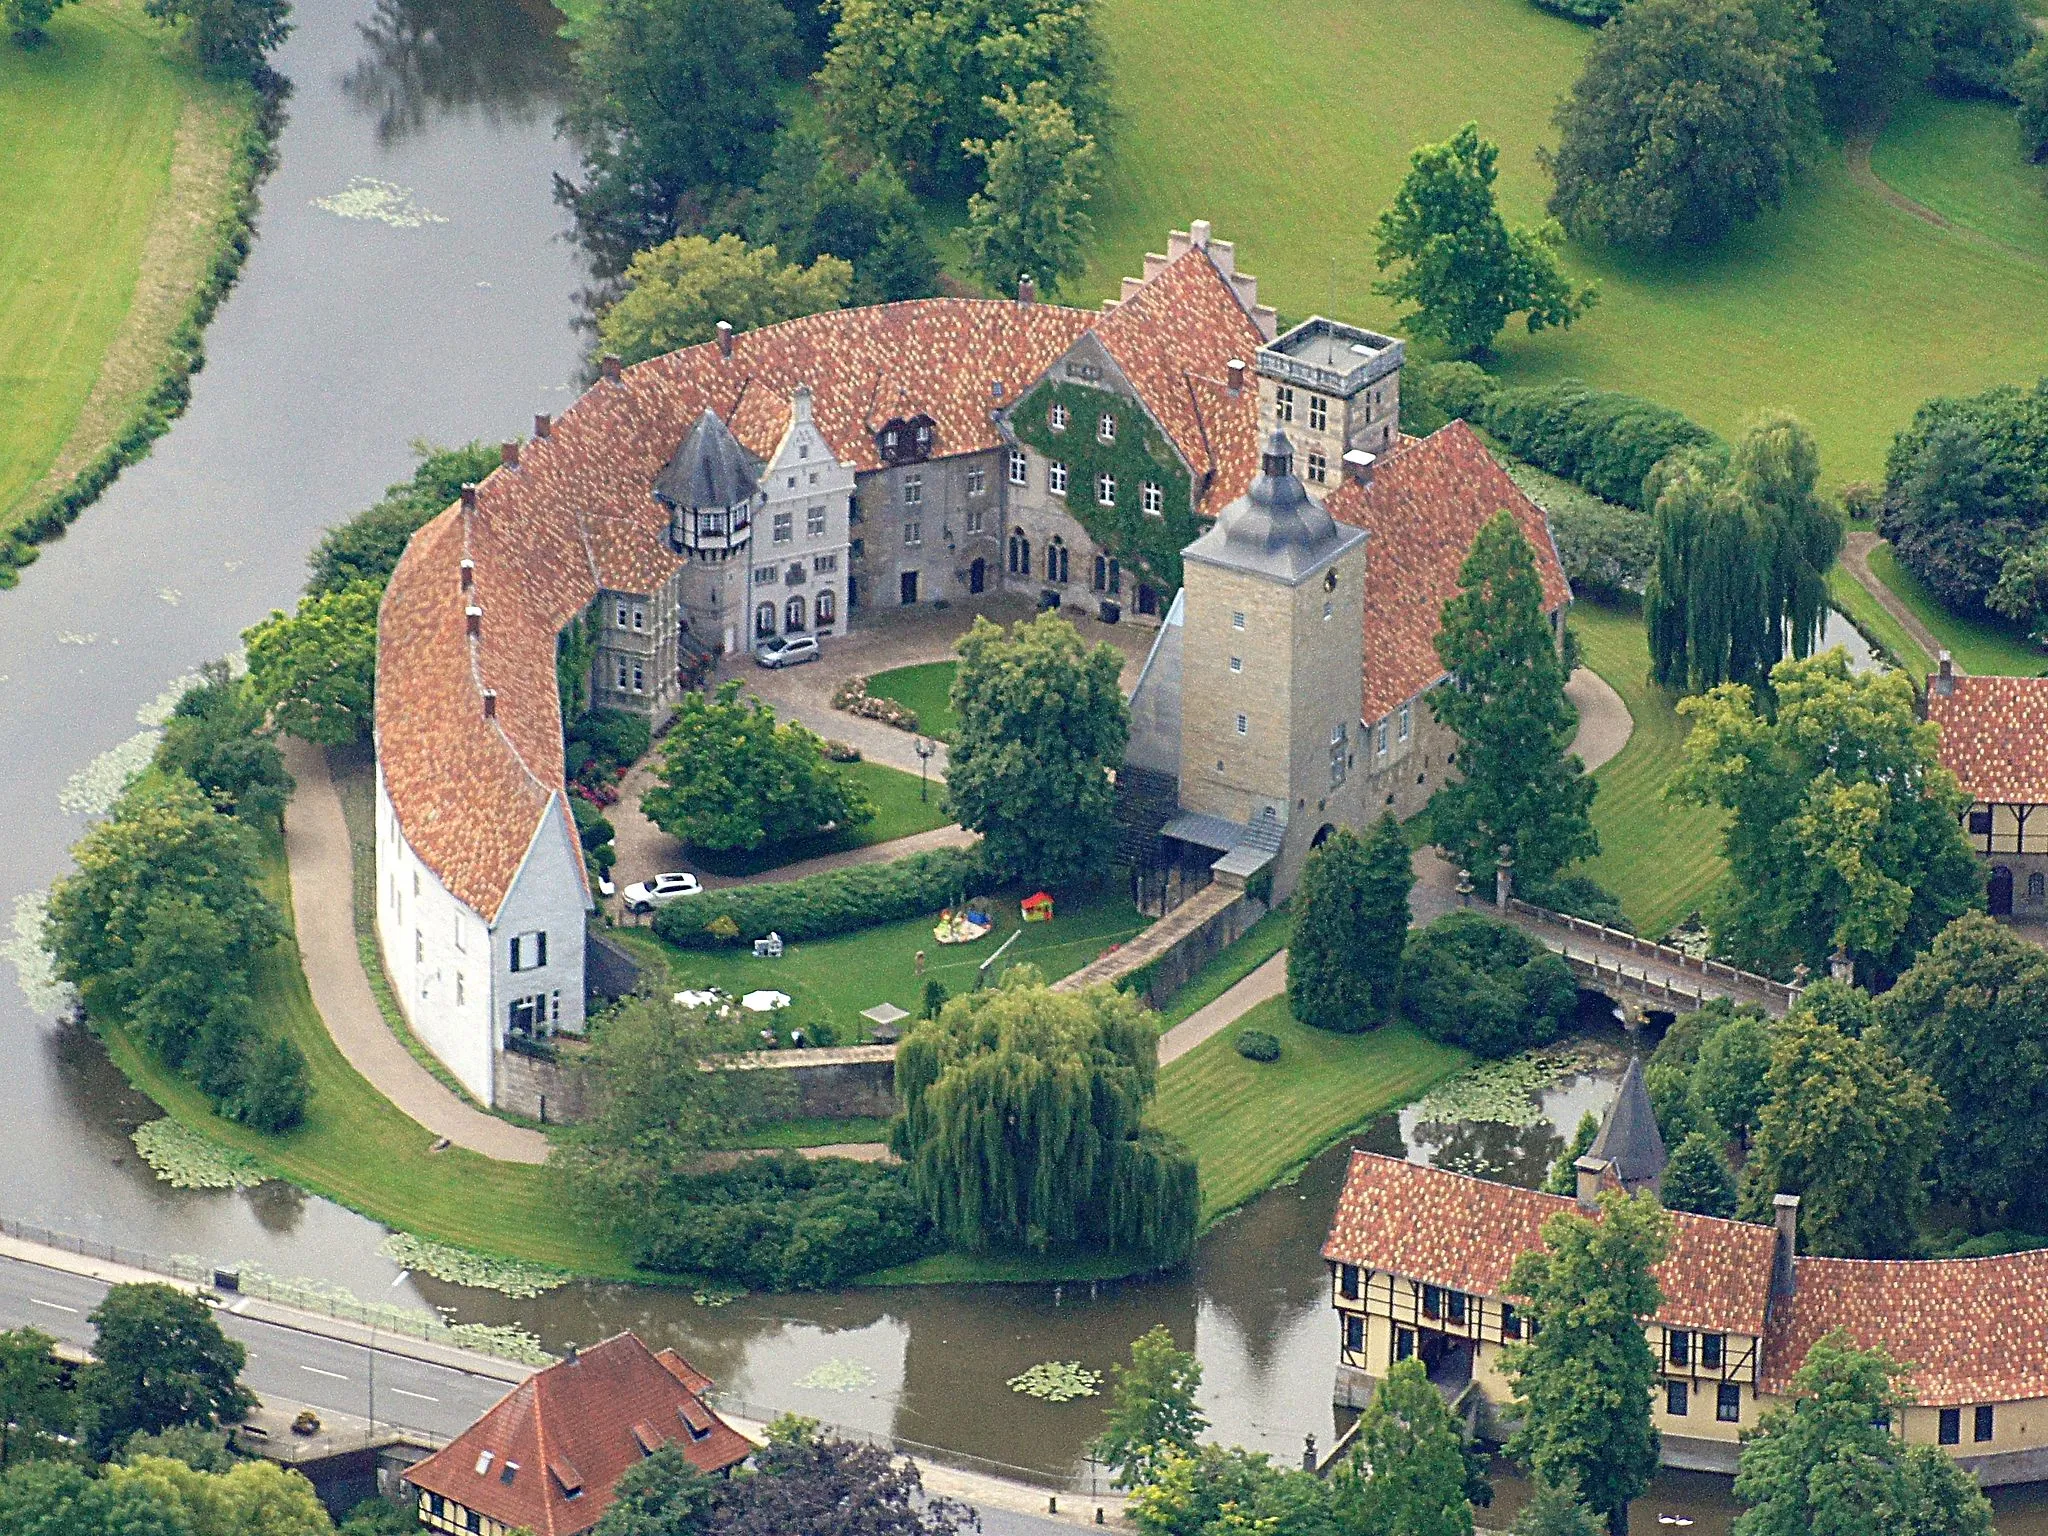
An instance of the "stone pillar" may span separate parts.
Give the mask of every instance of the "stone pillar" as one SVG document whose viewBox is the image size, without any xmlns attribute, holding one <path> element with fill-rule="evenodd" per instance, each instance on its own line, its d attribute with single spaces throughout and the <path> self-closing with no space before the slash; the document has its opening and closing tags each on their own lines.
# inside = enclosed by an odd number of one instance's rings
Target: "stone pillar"
<svg viewBox="0 0 2048 1536">
<path fill-rule="evenodd" d="M 1855 968 L 1853 959 L 1847 951 L 1845 946 L 1839 946 L 1829 958 L 1829 967 L 1830 979 L 1852 987 L 1855 983 Z"/>
<path fill-rule="evenodd" d="M 1498 847 L 1495 902 L 1498 910 L 1506 912 L 1513 894 L 1513 887 L 1511 845 L 1504 843 Z"/>
</svg>

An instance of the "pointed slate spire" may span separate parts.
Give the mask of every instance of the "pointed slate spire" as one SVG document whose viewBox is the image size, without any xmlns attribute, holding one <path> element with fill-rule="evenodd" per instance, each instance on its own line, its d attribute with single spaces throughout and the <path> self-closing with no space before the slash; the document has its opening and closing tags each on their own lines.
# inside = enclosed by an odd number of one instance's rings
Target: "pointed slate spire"
<svg viewBox="0 0 2048 1536">
<path fill-rule="evenodd" d="M 1669 1158 L 1646 1090 L 1640 1054 L 1632 1054 L 1626 1073 L 1587 1155 L 1610 1162 L 1625 1191 L 1632 1194 L 1645 1187 L 1655 1188 Z"/>
<path fill-rule="evenodd" d="M 653 494 L 673 507 L 695 509 L 735 506 L 749 498 L 759 485 L 751 459 L 719 417 L 707 407 L 654 483 Z"/>
</svg>

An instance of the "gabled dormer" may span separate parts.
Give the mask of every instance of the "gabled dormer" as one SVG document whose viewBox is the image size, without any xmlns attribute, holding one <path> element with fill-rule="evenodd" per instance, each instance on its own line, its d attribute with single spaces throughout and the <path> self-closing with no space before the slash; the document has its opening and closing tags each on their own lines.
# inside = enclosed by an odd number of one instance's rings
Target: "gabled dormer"
<svg viewBox="0 0 2048 1536">
<path fill-rule="evenodd" d="M 753 460 L 716 413 L 706 408 L 655 482 L 651 494 L 669 511 L 669 540 L 674 548 L 697 559 L 723 560 L 748 547 L 754 510 L 761 487 Z"/>
</svg>

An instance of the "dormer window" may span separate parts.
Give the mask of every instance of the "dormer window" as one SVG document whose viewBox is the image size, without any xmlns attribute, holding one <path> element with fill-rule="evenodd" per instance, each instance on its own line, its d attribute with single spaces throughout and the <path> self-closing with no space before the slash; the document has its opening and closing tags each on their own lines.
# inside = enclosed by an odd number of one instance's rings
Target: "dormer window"
<svg viewBox="0 0 2048 1536">
<path fill-rule="evenodd" d="M 885 431 L 883 438 L 883 445 L 885 449 L 893 449 L 898 445 L 899 435 L 893 428 Z"/>
<path fill-rule="evenodd" d="M 1111 414 L 1105 413 L 1099 418 L 1098 427 L 1098 439 L 1106 443 L 1114 442 L 1116 437 L 1116 418 Z"/>
<path fill-rule="evenodd" d="M 1048 415 L 1048 425 L 1053 432 L 1062 432 L 1066 429 L 1068 422 L 1068 411 L 1064 404 L 1056 402 L 1051 405 Z"/>
<path fill-rule="evenodd" d="M 935 445 L 935 425 L 929 417 L 921 414 L 910 418 L 892 420 L 884 424 L 876 439 L 879 455 L 885 464 L 894 465 L 920 462 L 929 457 Z"/>
</svg>

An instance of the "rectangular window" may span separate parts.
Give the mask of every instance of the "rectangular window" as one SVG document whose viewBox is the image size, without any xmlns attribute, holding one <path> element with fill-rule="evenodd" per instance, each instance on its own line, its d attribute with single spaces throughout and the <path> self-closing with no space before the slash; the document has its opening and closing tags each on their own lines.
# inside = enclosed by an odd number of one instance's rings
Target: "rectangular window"
<svg viewBox="0 0 2048 1536">
<path fill-rule="evenodd" d="M 1416 1336 L 1414 1330 L 1406 1328 L 1395 1328 L 1394 1357 L 1397 1362 L 1412 1358 L 1415 1354 Z"/>
<path fill-rule="evenodd" d="M 1682 1417 L 1687 1416 L 1689 1391 L 1687 1383 L 1682 1381 L 1670 1381 L 1665 1384 L 1666 1411 L 1669 1416 Z"/>
<path fill-rule="evenodd" d="M 754 569 L 753 576 L 753 583 L 758 586 L 772 584 L 778 578 L 775 569 L 764 567 Z"/>
<path fill-rule="evenodd" d="M 1232 630 L 1243 631 L 1246 627 L 1246 614 L 1241 611 L 1234 611 L 1232 615 Z"/>
<path fill-rule="evenodd" d="M 1347 1299 L 1357 1300 L 1360 1290 L 1360 1268 L 1354 1264 L 1343 1264 L 1340 1269 L 1339 1286 L 1340 1295 Z"/>
<path fill-rule="evenodd" d="M 1700 1337 L 1700 1359 L 1703 1369 L 1717 1370 L 1721 1368 L 1725 1352 L 1725 1335 L 1718 1333 L 1702 1333 Z"/>
<path fill-rule="evenodd" d="M 508 1034 L 531 1037 L 539 1035 L 545 1019 L 545 998 L 541 995 L 516 998 L 508 1006 Z"/>
<path fill-rule="evenodd" d="M 1163 516 L 1164 508 L 1163 488 L 1156 482 L 1146 481 L 1141 483 L 1141 502 L 1143 513 L 1154 516 Z"/>
<path fill-rule="evenodd" d="M 1411 705 L 1404 704 L 1399 711 L 1398 737 L 1400 741 L 1405 742 L 1409 739 L 1411 728 Z"/>
<path fill-rule="evenodd" d="M 1348 725 L 1341 721 L 1332 729 L 1329 751 L 1330 782 L 1332 789 L 1345 783 L 1348 772 Z"/>
<path fill-rule="evenodd" d="M 1277 386 L 1275 394 L 1275 414 L 1277 422 L 1290 423 L 1294 420 L 1295 394 L 1293 388 L 1286 386 Z"/>
<path fill-rule="evenodd" d="M 1452 1290 L 1445 1293 L 1445 1320 L 1453 1325 L 1463 1325 L 1466 1320 L 1466 1311 L 1467 1297 L 1464 1293 Z"/>
<path fill-rule="evenodd" d="M 1008 454 L 1008 479 L 1010 484 L 1021 487 L 1028 485 L 1028 462 L 1025 454 L 1019 450 L 1011 449 Z"/>
<path fill-rule="evenodd" d="M 1048 468 L 1048 489 L 1052 494 L 1064 496 L 1067 490 L 1068 469 L 1064 462 L 1052 461 Z"/>
<path fill-rule="evenodd" d="M 1670 1364 L 1677 1366 L 1690 1366 L 1692 1351 L 1692 1334 L 1685 1330 L 1670 1330 L 1667 1334 L 1667 1351 Z"/>
<path fill-rule="evenodd" d="M 531 931 L 513 937 L 510 943 L 510 969 L 515 972 L 544 967 L 547 963 L 547 935 L 545 931 Z"/>
<path fill-rule="evenodd" d="M 629 624 L 629 612 L 628 605 L 620 601 L 616 606 L 616 627 L 623 629 L 627 628 Z"/>
<path fill-rule="evenodd" d="M 1048 416 L 1048 422 L 1050 429 L 1056 432 L 1061 432 L 1065 430 L 1068 420 L 1068 413 L 1066 407 L 1062 404 L 1056 402 L 1051 405 Z"/>
<path fill-rule="evenodd" d="M 773 520 L 773 542 L 779 544 L 791 542 L 793 537 L 793 513 L 786 511 L 774 513 Z"/>
<path fill-rule="evenodd" d="M 466 1004 L 466 986 L 464 974 L 458 971 L 455 978 L 455 1000 L 458 1007 Z"/>
<path fill-rule="evenodd" d="M 969 507 L 965 515 L 966 532 L 970 535 L 981 535 L 985 530 L 985 511 L 981 506 Z"/>
<path fill-rule="evenodd" d="M 902 487 L 903 504 L 907 506 L 921 505 L 923 498 L 923 484 L 921 475 L 913 474 L 905 478 Z"/>
<path fill-rule="evenodd" d="M 863 538 L 855 538 L 850 541 L 849 550 L 849 559 L 858 560 L 864 557 L 864 546 L 865 542 Z"/>
<path fill-rule="evenodd" d="M 1117 483 L 1113 474 L 1101 473 L 1096 476 L 1095 486 L 1097 503 L 1105 507 L 1114 507 L 1116 503 Z"/>
<path fill-rule="evenodd" d="M 1389 723 L 1383 718 L 1376 726 L 1376 753 L 1383 755 L 1388 751 L 1389 743 Z"/>
<path fill-rule="evenodd" d="M 1320 484 L 1327 482 L 1327 455 L 1312 451 L 1306 455 L 1306 477 L 1310 482 Z"/>
<path fill-rule="evenodd" d="M 1440 1318 L 1443 1310 L 1443 1293 L 1440 1287 L 1432 1285 L 1424 1285 L 1422 1293 L 1422 1311 L 1425 1316 L 1432 1318 Z"/>
<path fill-rule="evenodd" d="M 1990 1405 L 1980 1405 L 1975 1408 L 1973 1436 L 1975 1442 L 1984 1443 L 1993 1440 L 1995 1427 L 1994 1416 L 1994 1407 Z"/>
<path fill-rule="evenodd" d="M 1248 735 L 1248 716 L 1239 712 L 1236 716 L 1236 734 L 1242 737 Z"/>
<path fill-rule="evenodd" d="M 1734 1382 L 1724 1382 L 1718 1385 L 1716 1403 L 1716 1418 L 1719 1423 L 1739 1423 L 1741 1412 L 1741 1387 Z"/>
<path fill-rule="evenodd" d="M 823 505 L 807 507 L 806 518 L 807 536 L 812 539 L 823 537 L 826 531 L 827 510 Z"/>
<path fill-rule="evenodd" d="M 1992 811 L 1988 810 L 1973 810 L 1968 813 L 1968 830 L 1972 835 L 1985 835 L 1992 831 Z"/>
<path fill-rule="evenodd" d="M 1501 1324 L 1503 1336 L 1509 1339 L 1520 1339 L 1523 1335 L 1523 1324 L 1515 1307 L 1511 1304 L 1503 1303 L 1501 1307 Z"/>
<path fill-rule="evenodd" d="M 645 691 L 644 671 L 642 663 L 635 661 L 632 667 L 632 688 L 636 693 Z"/>
<path fill-rule="evenodd" d="M 1316 394 L 1309 394 L 1306 402 L 1309 429 L 1320 432 L 1327 430 L 1328 418 L 1328 403 L 1326 398 Z"/>
<path fill-rule="evenodd" d="M 1229 658 L 1229 670 L 1233 673 L 1241 673 L 1243 669 L 1242 657 L 1233 656 Z"/>
<path fill-rule="evenodd" d="M 1938 1443 L 1947 1446 L 1960 1444 L 1960 1408 L 1947 1407 L 1939 1410 L 1938 1433 Z"/>
<path fill-rule="evenodd" d="M 906 546 L 914 547 L 921 545 L 922 534 L 920 521 L 908 520 L 903 524 L 903 541 Z"/>
<path fill-rule="evenodd" d="M 969 496 L 979 496 L 984 494 L 986 489 L 986 466 L 975 465 L 968 468 L 966 474 L 966 491 Z"/>
<path fill-rule="evenodd" d="M 1365 1319 L 1361 1316 L 1349 1315 L 1344 1318 L 1344 1346 L 1346 1350 L 1354 1353 L 1363 1352 L 1365 1345 L 1364 1339 Z"/>
<path fill-rule="evenodd" d="M 646 627 L 646 611 L 644 606 L 636 605 L 632 612 L 632 627 L 635 631 L 644 632 Z"/>
<path fill-rule="evenodd" d="M 836 553 L 813 556 L 812 566 L 814 574 L 829 574 L 837 571 L 838 565 L 838 557 Z"/>
<path fill-rule="evenodd" d="M 1104 413 L 1099 417 L 1098 428 L 1098 439 L 1105 443 L 1113 443 L 1116 436 L 1116 421 L 1113 415 L 1108 413 Z"/>
</svg>

